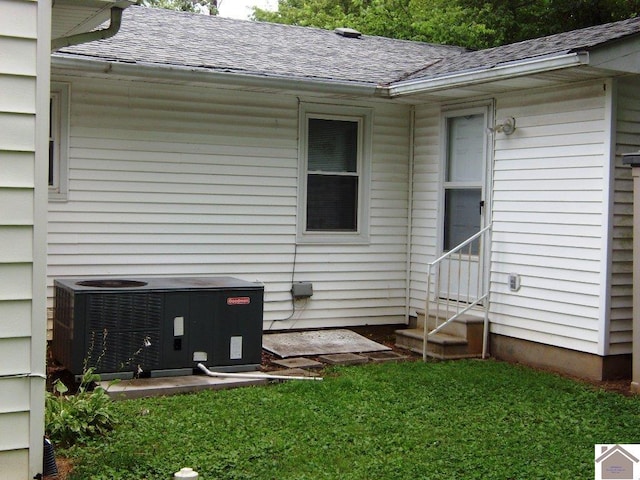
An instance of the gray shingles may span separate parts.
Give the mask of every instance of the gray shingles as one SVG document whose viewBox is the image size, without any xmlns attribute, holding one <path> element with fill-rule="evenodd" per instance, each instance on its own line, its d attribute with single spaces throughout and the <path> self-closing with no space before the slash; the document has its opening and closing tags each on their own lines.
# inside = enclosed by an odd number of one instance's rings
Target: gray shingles
<svg viewBox="0 0 640 480">
<path fill-rule="evenodd" d="M 420 68 L 434 60 L 462 53 L 464 49 L 453 47 L 367 36 L 359 38 L 346 38 L 331 31 L 275 24 L 245 21 L 141 7 L 131 7 L 125 10 L 121 31 L 113 38 L 67 48 L 60 52 L 123 62 L 198 67 L 218 71 L 295 78 L 311 78 L 338 81 L 371 83 L 375 85 L 388 83 Z"/>
<path fill-rule="evenodd" d="M 141 7 L 130 7 L 125 11 L 122 30 L 113 38 L 67 48 L 60 53 L 121 62 L 192 67 L 214 71 L 275 77 L 366 83 L 374 85 L 385 85 L 405 79 L 427 79 L 454 73 L 489 68 L 505 63 L 522 61 L 540 56 L 559 54 L 590 48 L 632 35 L 640 33 L 640 18 L 602 25 L 474 52 L 462 48 L 399 40 L 364 35 L 359 38 L 346 38 L 327 30 L 266 23 L 244 21 Z"/>
<path fill-rule="evenodd" d="M 503 64 L 531 59 L 544 56 L 558 55 L 583 50 L 587 51 L 594 47 L 632 35 L 640 34 L 640 17 L 618 22 L 591 27 L 487 49 L 473 52 L 468 52 L 458 56 L 450 57 L 443 61 L 415 72 L 406 79 L 422 78 L 426 79 L 444 75 L 479 69 L 491 68 Z"/>
</svg>

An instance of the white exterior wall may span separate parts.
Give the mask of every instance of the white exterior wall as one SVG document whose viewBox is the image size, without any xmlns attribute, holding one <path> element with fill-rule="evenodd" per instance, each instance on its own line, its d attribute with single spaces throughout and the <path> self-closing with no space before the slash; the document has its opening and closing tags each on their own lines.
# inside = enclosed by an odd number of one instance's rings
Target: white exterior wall
<svg viewBox="0 0 640 480">
<path fill-rule="evenodd" d="M 70 83 L 69 193 L 67 202 L 49 202 L 48 270 L 49 300 L 54 278 L 84 276 L 232 276 L 265 284 L 265 328 L 273 329 L 403 322 L 405 314 L 409 144 L 409 107 L 379 104 L 363 105 L 373 107 L 373 154 L 371 174 L 370 243 L 361 245 L 298 245 L 296 250 L 296 231 L 298 168 L 298 98 L 294 96 L 244 92 L 201 86 L 176 86 L 131 80 L 81 79 L 58 75 L 54 80 Z M 294 318 L 283 322 L 291 313 L 291 280 L 313 282 L 314 297 L 297 302 Z M 335 104 L 364 104 L 340 99 Z M 300 101 L 316 101 L 301 96 Z"/>
<path fill-rule="evenodd" d="M 426 264 L 432 261 L 437 257 L 439 222 L 438 216 L 439 212 L 438 205 L 440 182 L 440 134 L 441 116 L 440 105 L 416 106 L 415 113 L 414 157 L 413 164 L 411 250 L 410 302 L 410 313 L 413 314 L 416 310 L 424 310 L 425 306 L 426 286 Z"/>
<path fill-rule="evenodd" d="M 4 0 L 0 5 L 0 125 L 0 291 L 0 479 L 15 480 L 31 479 L 42 470 L 42 438 L 44 431 L 44 398 L 45 338 L 44 267 L 46 194 L 48 101 L 49 79 L 50 3 L 25 0 Z"/>
<path fill-rule="evenodd" d="M 493 234 L 491 264 L 491 332 L 499 334 L 600 355 L 608 354 L 603 341 L 607 334 L 608 268 L 609 209 L 610 115 L 608 105 L 611 85 L 599 81 L 587 84 L 522 93 L 497 98 L 496 119 L 511 116 L 517 119 L 517 130 L 512 136 L 496 135 L 493 180 Z M 515 293 L 508 290 L 508 273 L 521 274 L 521 289 Z"/>
<path fill-rule="evenodd" d="M 496 97 L 495 119 L 513 116 L 517 122 L 517 130 L 511 136 L 495 133 L 492 192 L 493 231 L 491 261 L 491 332 L 498 334 L 601 355 L 626 353 L 629 322 L 627 306 L 628 280 L 616 280 L 615 269 L 629 270 L 628 251 L 613 253 L 606 247 L 610 236 L 619 244 L 628 233 L 609 225 L 621 222 L 631 226 L 630 219 L 611 214 L 609 185 L 611 148 L 611 82 L 592 82 L 561 88 L 533 90 Z M 411 310 L 424 309 L 426 264 L 437 256 L 439 223 L 438 198 L 440 183 L 440 105 L 416 107 L 411 268 Z M 521 289 L 515 293 L 508 289 L 508 276 L 511 272 L 521 275 Z M 610 311 L 612 325 L 611 344 L 621 337 L 624 346 L 608 348 Z M 629 212 L 618 194 L 614 212 Z M 610 277 L 612 260 L 615 264 L 613 283 Z M 629 188 L 616 179 L 616 188 Z"/>
<path fill-rule="evenodd" d="M 631 353 L 632 349 L 633 264 L 633 181 L 630 167 L 622 165 L 621 154 L 640 150 L 640 81 L 636 78 L 618 81 L 617 88 L 615 170 L 612 248 L 612 275 L 610 317 L 610 354 Z"/>
</svg>

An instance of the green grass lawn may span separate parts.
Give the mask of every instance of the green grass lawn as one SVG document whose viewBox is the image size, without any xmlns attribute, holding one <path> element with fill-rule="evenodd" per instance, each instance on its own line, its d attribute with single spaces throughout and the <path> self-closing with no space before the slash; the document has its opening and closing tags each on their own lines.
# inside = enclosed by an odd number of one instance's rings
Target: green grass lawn
<svg viewBox="0 0 640 480">
<path fill-rule="evenodd" d="M 347 480 L 352 479 L 563 479 L 594 478 L 594 443 L 640 443 L 640 399 L 602 391 L 558 376 L 500 362 L 471 360 L 454 362 L 375 364 L 326 370 L 324 382 L 295 382 L 178 396 L 119 402 L 116 406 L 123 420 L 110 436 L 81 447 L 77 446 L 56 454 L 70 457 L 76 466 L 71 479 L 172 479 L 172 473 L 187 465 L 199 472 L 201 479 Z"/>
</svg>

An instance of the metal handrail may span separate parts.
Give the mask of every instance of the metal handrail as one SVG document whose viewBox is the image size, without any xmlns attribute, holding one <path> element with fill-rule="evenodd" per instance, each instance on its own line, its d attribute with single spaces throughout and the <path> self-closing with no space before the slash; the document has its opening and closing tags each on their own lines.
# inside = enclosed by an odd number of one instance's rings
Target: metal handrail
<svg viewBox="0 0 640 480">
<path fill-rule="evenodd" d="M 425 303 L 425 316 L 423 328 L 423 360 L 426 361 L 429 336 L 436 334 L 447 325 L 478 305 L 483 305 L 484 315 L 482 358 L 486 358 L 488 338 L 488 282 L 484 282 L 483 265 L 483 248 L 491 232 L 491 225 L 488 225 L 472 236 L 427 265 L 427 287 Z M 466 278 L 462 279 L 461 266 L 464 260 L 468 267 L 471 266 L 472 244 L 479 239 L 478 253 L 479 263 L 476 281 L 478 286 L 478 293 L 472 297 L 470 293 L 471 281 L 471 267 L 467 269 Z M 446 290 L 446 320 L 438 326 L 437 321 L 440 316 L 440 309 L 441 303 L 439 298 L 441 275 L 441 266 L 447 260 L 448 272 Z M 431 311 L 431 287 L 434 283 L 434 299 L 436 307 L 436 329 L 428 331 L 428 324 Z M 458 280 L 456 285 L 457 291 L 451 292 L 451 261 L 458 261 Z M 467 290 L 466 299 L 461 300 L 461 290 L 462 281 L 466 281 Z M 450 312 L 452 303 L 451 294 L 455 294 L 455 314 Z M 465 252 L 465 259 L 461 258 Z"/>
</svg>

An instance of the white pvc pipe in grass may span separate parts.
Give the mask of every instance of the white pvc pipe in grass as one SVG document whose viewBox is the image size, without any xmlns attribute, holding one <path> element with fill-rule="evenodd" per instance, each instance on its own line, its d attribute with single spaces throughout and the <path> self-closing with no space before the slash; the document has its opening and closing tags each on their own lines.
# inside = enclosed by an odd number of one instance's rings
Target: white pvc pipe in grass
<svg viewBox="0 0 640 480">
<path fill-rule="evenodd" d="M 237 373 L 215 372 L 211 371 L 201 363 L 198 363 L 197 366 L 202 372 L 209 376 L 214 377 L 227 378 L 250 379 L 282 380 L 322 380 L 322 377 L 306 376 L 273 375 L 264 373 Z"/>
<path fill-rule="evenodd" d="M 173 478 L 176 480 L 188 479 L 191 480 L 197 480 L 199 477 L 198 473 L 193 470 L 192 468 L 186 467 L 180 470 L 180 471 L 175 473 Z"/>
</svg>

